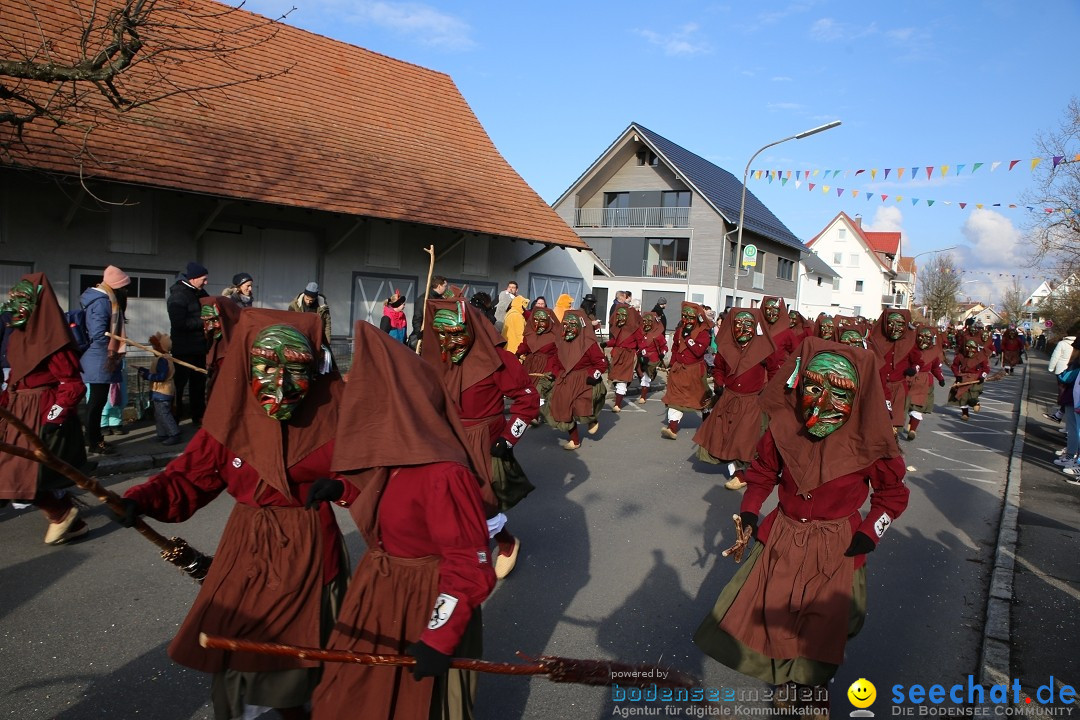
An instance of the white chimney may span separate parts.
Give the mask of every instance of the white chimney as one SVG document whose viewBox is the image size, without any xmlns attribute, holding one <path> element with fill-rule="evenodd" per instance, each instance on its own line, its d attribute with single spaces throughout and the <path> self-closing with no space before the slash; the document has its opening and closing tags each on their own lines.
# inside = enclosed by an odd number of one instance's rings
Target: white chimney
<svg viewBox="0 0 1080 720">
<path fill-rule="evenodd" d="M 857 213 L 854 219 L 857 226 L 861 228 L 862 226 L 862 215 Z"/>
</svg>

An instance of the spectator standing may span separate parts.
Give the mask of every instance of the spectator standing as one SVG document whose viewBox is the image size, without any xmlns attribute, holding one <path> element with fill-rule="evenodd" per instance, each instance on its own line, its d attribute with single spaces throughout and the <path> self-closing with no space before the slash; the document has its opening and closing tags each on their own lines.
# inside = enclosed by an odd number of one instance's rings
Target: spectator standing
<svg viewBox="0 0 1080 720">
<path fill-rule="evenodd" d="M 656 315 L 662 325 L 667 328 L 668 324 L 665 312 L 667 301 L 667 297 L 660 297 L 652 309 L 651 312 Z"/>
<path fill-rule="evenodd" d="M 492 305 L 492 301 L 490 295 L 485 292 L 481 291 L 475 293 L 470 299 L 470 303 L 475 307 L 479 309 L 484 316 L 492 325 L 496 325 L 495 314 L 495 309 Z"/>
<path fill-rule="evenodd" d="M 1067 444 L 1060 458 L 1053 462 L 1063 468 L 1063 472 L 1068 475 L 1070 484 L 1080 485 L 1080 416 L 1077 411 L 1080 410 L 1080 338 L 1074 340 L 1071 346 L 1071 354 L 1066 371 L 1060 378 L 1064 378 L 1065 382 L 1059 382 L 1060 389 L 1059 398 L 1065 421 Z"/>
<path fill-rule="evenodd" d="M 175 385 L 174 381 L 175 367 L 171 359 L 172 341 L 167 334 L 160 332 L 149 338 L 150 345 L 163 356 L 158 357 L 153 373 L 143 366 L 138 369 L 139 376 L 144 380 L 151 382 L 151 399 L 154 411 L 157 439 L 164 445 L 174 445 L 181 442 L 180 430 L 172 413 L 172 406 L 175 395 Z"/>
<path fill-rule="evenodd" d="M 518 294 L 518 285 L 516 281 L 512 280 L 507 283 L 506 289 L 499 294 L 497 304 L 495 308 L 495 324 L 498 331 L 502 332 L 503 328 L 503 324 L 511 302 Z"/>
<path fill-rule="evenodd" d="M 394 293 L 384 301 L 383 316 L 380 321 L 380 329 L 384 332 L 400 342 L 404 343 L 406 339 L 407 320 L 403 308 L 406 299 L 397 288 Z"/>
<path fill-rule="evenodd" d="M 623 291 L 616 291 L 614 300 L 609 310 L 608 317 L 609 318 L 613 315 L 616 309 L 619 304 L 629 304 L 629 296 L 627 292 Z"/>
<path fill-rule="evenodd" d="M 124 317 L 127 301 L 127 288 L 130 283 L 130 277 L 118 267 L 110 265 L 104 270 L 102 282 L 86 290 L 80 298 L 80 304 L 85 311 L 87 330 L 91 343 L 80 359 L 82 380 L 89 386 L 89 397 L 87 403 L 86 439 L 90 452 L 105 455 L 116 453 L 115 447 L 103 441 L 101 427 L 103 411 L 109 397 L 109 391 L 112 384 L 121 382 L 123 354 L 127 351 L 125 345 L 115 337 L 108 337 L 106 332 L 121 338 L 124 334 Z"/>
<path fill-rule="evenodd" d="M 243 308 L 249 308 L 253 306 L 253 277 L 248 273 L 242 272 L 233 276 L 232 280 L 232 284 L 223 291 L 223 296 L 228 297 Z"/>
<path fill-rule="evenodd" d="M 330 308 L 324 295 L 320 293 L 318 282 L 311 281 L 307 284 L 305 288 L 288 307 L 288 311 L 301 312 L 313 312 L 318 313 L 323 322 L 323 338 L 328 344 L 331 337 L 331 321 Z"/>
<path fill-rule="evenodd" d="M 593 327 L 594 334 L 598 334 L 601 330 L 602 322 L 597 316 L 597 301 L 595 295 L 591 293 L 587 293 L 583 298 L 579 307 L 583 311 Z"/>
<path fill-rule="evenodd" d="M 193 261 L 188 263 L 180 280 L 172 286 L 167 302 L 167 306 L 171 329 L 170 333 L 173 345 L 173 357 L 197 368 L 205 368 L 207 345 L 201 314 L 200 298 L 209 297 L 204 288 L 208 278 L 208 269 Z M 193 425 L 201 427 L 206 404 L 206 374 L 177 364 L 174 375 L 177 418 L 182 417 L 183 391 L 188 387 L 190 416 Z"/>
<path fill-rule="evenodd" d="M 1055 347 L 1048 364 L 1048 371 L 1055 375 L 1059 375 L 1066 370 L 1073 350 L 1072 346 L 1080 331 L 1080 324 L 1071 327 L 1066 335 Z M 1055 413 L 1044 413 L 1044 417 L 1055 422 L 1061 422 L 1064 410 L 1060 404 Z M 1059 384 L 1059 393 L 1063 389 Z"/>
</svg>

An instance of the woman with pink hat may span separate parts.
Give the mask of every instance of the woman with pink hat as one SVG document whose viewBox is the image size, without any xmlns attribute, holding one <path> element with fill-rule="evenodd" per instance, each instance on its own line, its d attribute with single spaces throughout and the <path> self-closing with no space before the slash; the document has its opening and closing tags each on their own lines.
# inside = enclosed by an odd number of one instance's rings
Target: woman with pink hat
<svg viewBox="0 0 1080 720">
<path fill-rule="evenodd" d="M 127 347 L 119 340 L 106 334 L 120 337 L 124 336 L 124 314 L 126 310 L 129 276 L 118 267 L 111 265 L 104 269 L 102 282 L 86 290 L 80 298 L 80 303 L 86 314 L 86 324 L 91 343 L 80 359 L 82 379 L 90 388 L 87 403 L 86 438 L 90 453 L 108 455 L 116 452 L 116 448 L 103 440 L 100 426 L 102 413 L 108 398 L 110 385 L 121 382 L 123 356 Z"/>
</svg>

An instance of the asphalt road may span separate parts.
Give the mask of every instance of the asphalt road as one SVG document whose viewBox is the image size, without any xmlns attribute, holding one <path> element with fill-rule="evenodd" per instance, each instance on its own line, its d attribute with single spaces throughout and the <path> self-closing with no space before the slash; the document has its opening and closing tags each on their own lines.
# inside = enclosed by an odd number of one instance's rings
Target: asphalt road
<svg viewBox="0 0 1080 720">
<path fill-rule="evenodd" d="M 599 431 L 573 453 L 559 447 L 565 436 L 544 427 L 528 431 L 516 454 L 539 489 L 511 513 L 511 529 L 524 540 L 519 565 L 485 603 L 485 658 L 512 662 L 515 653 L 658 663 L 696 674 L 705 686 L 757 690 L 765 687 L 707 659 L 691 642 L 691 635 L 737 567 L 718 553 L 730 544 L 741 493 L 724 490 L 718 469 L 692 462 L 691 438 L 700 420 L 688 416 L 676 442 L 660 438 L 663 404 L 654 399 L 616 415 L 605 410 Z M 36 511 L 0 511 L 0 716 L 19 718 L 149 718 L 173 720 L 211 719 L 207 676 L 174 665 L 164 652 L 196 593 L 196 586 L 158 558 L 155 548 L 134 533 L 113 524 L 91 499 L 89 538 L 69 547 L 53 548 L 43 545 L 44 522 Z M 840 696 L 856 678 L 867 677 L 881 690 L 895 683 L 956 683 L 977 670 L 987 589 L 1022 379 L 1018 374 L 987 386 L 981 412 L 964 424 L 955 409 L 941 407 L 923 423 L 917 441 L 903 444 L 909 466 L 910 505 L 869 559 L 869 613 L 863 632 L 848 644 L 847 658 L 834 683 Z M 481 683 L 478 714 L 482 720 L 610 717 L 617 708 L 609 689 L 486 676 Z M 222 497 L 186 523 L 161 529 L 212 552 L 232 502 Z M 355 563 L 363 549 L 346 513 L 338 511 Z M 118 492 L 144 477 L 112 477 L 104 483 Z M 685 716 L 679 707 L 665 716 Z"/>
</svg>

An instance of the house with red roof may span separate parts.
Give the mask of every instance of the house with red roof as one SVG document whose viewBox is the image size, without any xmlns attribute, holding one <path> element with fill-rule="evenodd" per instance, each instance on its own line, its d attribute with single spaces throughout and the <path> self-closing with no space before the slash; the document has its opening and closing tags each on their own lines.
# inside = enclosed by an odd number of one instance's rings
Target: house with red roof
<svg viewBox="0 0 1080 720">
<path fill-rule="evenodd" d="M 168 326 L 163 299 L 178 272 L 192 259 L 209 268 L 209 292 L 218 294 L 238 272 L 252 274 L 257 306 L 283 309 L 313 280 L 331 305 L 335 337 L 349 337 L 356 320 L 380 321 L 383 301 L 397 289 L 405 295 L 409 316 L 428 279 L 428 246 L 435 246 L 435 272 L 472 293 L 482 289 L 494 296 L 510 278 L 553 295 L 565 290 L 578 297 L 585 291 L 582 275 L 566 250 L 583 251 L 589 248 L 505 161 L 450 76 L 280 23 L 273 36 L 223 57 L 175 66 L 170 77 L 140 77 L 143 66 L 134 66 L 124 82 L 155 82 L 210 89 L 177 93 L 120 113 L 91 91 L 84 107 L 106 120 L 84 137 L 81 129 L 34 121 L 22 129 L 23 152 L 5 156 L 0 168 L 0 285 L 6 290 L 23 272 L 45 271 L 63 304 L 74 305 L 84 287 L 100 281 L 102 268 L 114 263 L 132 276 L 128 334 L 142 340 Z M 61 64 L 76 62 L 83 0 L 36 0 L 8 5 L 0 15 L 0 33 L 9 49 L 22 48 Z M 260 25 L 267 19 L 208 0 L 187 3 L 204 24 Z M 120 0 L 97 2 L 101 16 Z"/>
<path fill-rule="evenodd" d="M 900 232 L 876 232 L 863 229 L 861 214 L 853 218 L 841 211 L 806 245 L 843 276 L 834 279 L 833 303 L 836 314 L 853 314 L 875 319 L 884 309 L 895 308 L 910 309 L 915 285 L 915 264 L 913 258 L 902 258 Z"/>
</svg>

